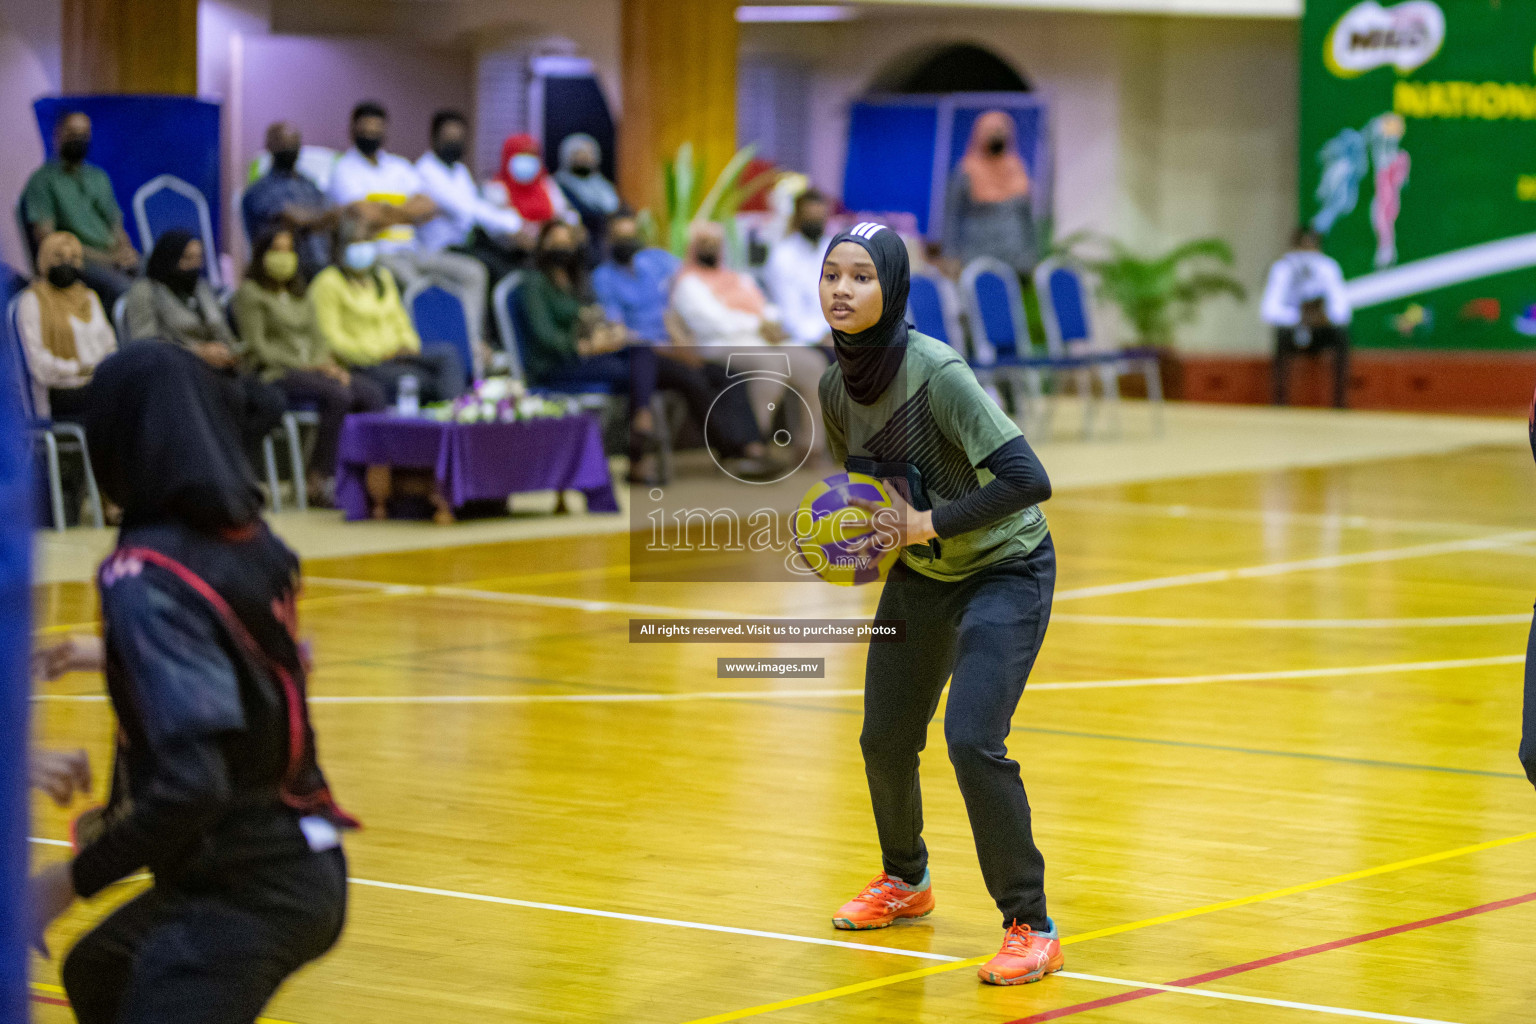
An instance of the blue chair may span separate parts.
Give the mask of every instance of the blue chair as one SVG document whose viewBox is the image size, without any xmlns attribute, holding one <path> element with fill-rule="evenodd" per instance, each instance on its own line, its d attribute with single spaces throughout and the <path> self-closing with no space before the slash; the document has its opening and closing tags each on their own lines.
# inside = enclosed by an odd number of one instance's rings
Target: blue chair
<svg viewBox="0 0 1536 1024">
<path fill-rule="evenodd" d="M 493 311 L 509 374 L 517 380 L 526 382 L 526 354 L 523 341 L 529 334 L 520 298 L 521 273 L 514 271 L 502 278 L 492 289 Z M 623 414 L 627 409 L 628 395 L 609 389 L 586 390 L 574 393 L 552 388 L 529 386 L 529 392 L 546 396 L 570 398 L 581 408 L 591 411 L 608 411 Z M 652 398 L 650 406 L 657 427 L 659 471 L 662 483 L 669 481 L 672 467 L 672 424 L 663 395 L 659 390 Z"/>
<path fill-rule="evenodd" d="M 1099 383 L 1115 432 L 1119 431 L 1119 376 L 1124 373 L 1140 373 L 1144 378 L 1156 433 L 1161 434 L 1164 428 L 1162 403 L 1163 399 L 1158 352 L 1154 349 L 1112 349 L 1097 344 L 1092 322 L 1090 295 L 1082 275 L 1077 268 L 1052 258 L 1043 262 L 1035 269 L 1034 278 L 1050 351 L 1087 360 Z M 1084 436 L 1091 436 L 1094 402 L 1085 404 Z"/>
<path fill-rule="evenodd" d="M 406 289 L 402 298 L 424 346 L 451 345 L 458 354 L 467 373 L 472 377 L 479 377 L 479 373 L 470 334 L 468 310 L 462 297 L 438 285 L 419 281 Z"/>
<path fill-rule="evenodd" d="M 202 241 L 207 277 L 216 289 L 222 289 L 223 285 L 207 199 L 195 186 L 174 175 L 161 174 L 145 183 L 135 192 L 132 204 L 142 252 L 148 253 L 152 250 L 155 240 L 166 231 L 174 228 L 188 231 Z"/>
<path fill-rule="evenodd" d="M 919 332 L 944 342 L 968 358 L 966 340 L 960 318 L 959 301 L 952 283 L 944 277 L 922 273 L 916 273 L 911 276 L 908 310 L 909 317 Z"/>
<path fill-rule="evenodd" d="M 52 521 L 55 530 L 63 531 L 66 527 L 60 460 L 61 454 L 78 453 L 83 463 L 87 502 L 90 509 L 93 525 L 99 529 L 104 527 L 104 511 L 91 464 L 85 432 L 79 425 L 67 422 L 58 422 L 39 417 L 33 402 L 33 383 L 28 366 L 17 319 L 20 296 L 16 294 L 8 303 L 1 345 L 5 351 L 5 356 L 13 361 L 15 379 L 19 388 L 19 401 L 30 439 L 43 445 L 47 470 Z"/>
<path fill-rule="evenodd" d="M 1023 399 L 1022 417 L 1032 433 L 1048 430 L 1052 410 L 1044 388 L 1043 375 L 1056 373 L 1062 368 L 1055 359 L 1038 357 L 1034 354 L 1017 274 L 1008 266 L 995 258 L 979 257 L 963 268 L 960 287 L 971 328 L 971 366 L 983 385 L 988 386 L 1000 380 L 1015 384 L 1014 392 Z"/>
</svg>

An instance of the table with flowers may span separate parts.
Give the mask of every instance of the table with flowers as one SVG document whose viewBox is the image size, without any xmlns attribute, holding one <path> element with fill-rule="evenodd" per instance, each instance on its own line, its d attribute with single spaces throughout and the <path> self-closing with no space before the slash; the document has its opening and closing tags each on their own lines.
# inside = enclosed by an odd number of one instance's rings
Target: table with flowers
<svg viewBox="0 0 1536 1024">
<path fill-rule="evenodd" d="M 454 522 L 455 511 L 473 502 L 504 501 L 518 492 L 579 490 L 585 494 L 588 511 L 618 512 L 598 418 L 561 402 L 527 394 L 514 382 L 492 377 L 455 402 L 425 408 L 416 417 L 389 412 L 348 415 L 343 427 L 337 466 L 337 503 L 349 520 L 388 517 L 391 497 L 400 495 L 408 481 L 421 484 L 436 522 Z"/>
</svg>

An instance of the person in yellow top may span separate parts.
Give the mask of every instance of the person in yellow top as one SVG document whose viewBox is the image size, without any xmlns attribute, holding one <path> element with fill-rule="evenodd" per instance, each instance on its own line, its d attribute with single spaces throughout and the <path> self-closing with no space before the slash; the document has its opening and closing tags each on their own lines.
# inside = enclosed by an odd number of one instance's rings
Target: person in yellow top
<svg viewBox="0 0 1536 1024">
<path fill-rule="evenodd" d="M 378 263 L 377 243 L 367 239 L 368 230 L 361 221 L 348 216 L 339 224 L 334 252 L 336 262 L 319 272 L 309 289 L 321 333 L 332 355 L 344 366 L 377 382 L 394 401 L 401 380 L 409 375 L 417 379 L 422 402 L 452 400 L 466 390 L 466 372 L 455 350 L 444 345 L 424 349 L 401 298 L 399 287 L 390 271 Z"/>
</svg>

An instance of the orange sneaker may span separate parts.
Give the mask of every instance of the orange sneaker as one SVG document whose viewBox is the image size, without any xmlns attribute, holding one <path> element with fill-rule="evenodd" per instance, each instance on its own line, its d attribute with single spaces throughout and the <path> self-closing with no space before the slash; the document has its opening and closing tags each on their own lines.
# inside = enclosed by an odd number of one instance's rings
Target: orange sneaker
<svg viewBox="0 0 1536 1024">
<path fill-rule="evenodd" d="M 883 872 L 875 877 L 859 895 L 838 910 L 832 920 L 836 928 L 847 930 L 862 930 L 888 927 L 900 919 L 924 917 L 934 911 L 935 901 L 926 869 L 920 884 L 915 887 Z"/>
<path fill-rule="evenodd" d="M 1061 970 L 1065 966 L 1055 922 L 1048 918 L 1049 932 L 1038 932 L 1025 925 L 1014 924 L 1008 929 L 1000 952 L 980 968 L 978 973 L 981 981 L 995 985 L 1018 985 L 1039 981 L 1048 974 Z"/>
</svg>

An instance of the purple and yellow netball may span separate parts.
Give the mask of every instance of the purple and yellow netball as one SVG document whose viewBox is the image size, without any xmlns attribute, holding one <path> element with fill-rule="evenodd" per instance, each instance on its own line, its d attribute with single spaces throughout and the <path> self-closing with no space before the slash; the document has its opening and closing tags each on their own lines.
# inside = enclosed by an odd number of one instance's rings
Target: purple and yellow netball
<svg viewBox="0 0 1536 1024">
<path fill-rule="evenodd" d="M 899 553 L 899 547 L 891 543 L 890 531 L 881 532 L 869 520 L 872 513 L 852 504 L 853 499 L 862 499 L 886 508 L 891 506 L 890 498 L 882 484 L 871 476 L 855 473 L 844 473 L 828 477 L 810 488 L 801 502 L 793 523 L 796 546 L 808 567 L 825 581 L 840 586 L 864 585 L 882 579 Z"/>
</svg>

